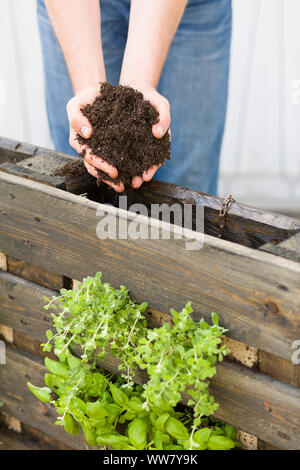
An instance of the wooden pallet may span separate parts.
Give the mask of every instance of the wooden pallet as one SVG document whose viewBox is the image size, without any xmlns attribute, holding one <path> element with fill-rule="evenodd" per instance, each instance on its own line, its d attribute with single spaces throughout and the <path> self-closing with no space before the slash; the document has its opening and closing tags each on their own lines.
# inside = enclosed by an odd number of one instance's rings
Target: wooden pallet
<svg viewBox="0 0 300 470">
<path fill-rule="evenodd" d="M 44 340 L 44 333 L 49 325 L 49 318 L 43 309 L 43 298 L 76 280 L 102 270 L 104 279 L 115 286 L 126 285 L 136 301 L 148 301 L 156 325 L 168 320 L 169 307 L 180 309 L 188 300 L 192 301 L 195 319 L 208 318 L 213 310 L 220 315 L 222 325 L 229 329 L 233 362 L 221 363 L 210 388 L 220 406 L 216 416 L 274 446 L 285 449 L 300 448 L 300 367 L 292 363 L 292 342 L 300 339 L 300 251 L 299 244 L 300 222 L 291 218 L 250 208 L 235 202 L 231 205 L 222 234 L 219 213 L 222 207 L 221 199 L 161 182 L 154 181 L 127 195 L 130 203 L 144 203 L 149 209 L 151 204 L 200 204 L 204 206 L 205 243 L 200 251 L 185 251 L 185 241 L 196 234 L 186 229 L 184 239 L 162 239 L 166 229 L 162 223 L 159 240 L 99 240 L 96 233 L 97 223 L 107 214 L 114 214 L 118 224 L 134 220 L 136 214 L 118 208 L 118 199 L 107 187 L 97 188 L 93 178 L 66 178 L 51 175 L 53 170 L 77 159 L 46 150 L 0 139 L 0 232 L 0 250 L 3 254 L 0 278 L 0 324 L 13 331 L 13 343 L 7 354 L 9 366 L 1 368 L 0 398 L 5 404 L 8 413 L 27 424 L 31 420 L 36 428 L 74 448 L 82 448 L 82 438 L 70 438 L 54 426 L 53 410 L 44 404 L 41 411 L 25 385 L 27 375 L 34 383 L 41 384 L 44 368 L 41 362 L 38 343 Z M 116 371 L 116 363 L 109 358 L 104 366 Z M 177 227 L 171 224 L 171 232 L 175 234 Z M 144 217 L 145 226 L 150 221 Z M 138 373 L 137 380 L 144 380 Z"/>
</svg>

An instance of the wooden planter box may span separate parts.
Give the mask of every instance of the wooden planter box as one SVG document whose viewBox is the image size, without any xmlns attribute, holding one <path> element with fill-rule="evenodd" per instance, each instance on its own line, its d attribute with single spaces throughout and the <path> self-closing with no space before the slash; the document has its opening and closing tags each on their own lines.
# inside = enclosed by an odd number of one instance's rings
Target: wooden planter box
<svg viewBox="0 0 300 470">
<path fill-rule="evenodd" d="M 0 143 L 0 261 L 0 332 L 7 342 L 7 365 L 0 365 L 0 400 L 5 403 L 2 412 L 72 448 L 82 448 L 82 438 L 70 436 L 54 424 L 56 412 L 50 406 L 38 403 L 24 383 L 29 380 L 38 385 L 42 384 L 45 371 L 39 345 L 45 338 L 45 331 L 49 326 L 49 314 L 43 309 L 44 297 L 54 295 L 62 286 L 71 287 L 74 281 L 102 270 L 104 280 L 115 286 L 126 284 L 135 300 L 149 302 L 149 319 L 154 325 L 169 320 L 169 308 L 181 309 L 189 299 L 194 309 L 194 318 L 209 318 L 213 310 L 220 314 L 221 324 L 229 330 L 227 342 L 232 350 L 231 358 L 219 365 L 210 390 L 220 406 L 215 416 L 273 446 L 285 449 L 300 449 L 300 366 L 292 363 L 293 342 L 300 339 L 300 222 L 284 216 L 263 212 L 233 202 L 222 231 L 219 215 L 223 200 L 204 194 L 156 181 L 130 194 L 130 203 L 158 203 L 203 204 L 205 214 L 205 244 L 199 251 L 185 251 L 185 239 L 133 240 L 99 240 L 96 233 L 97 224 L 106 213 L 115 214 L 119 225 L 125 219 L 134 220 L 135 213 L 102 204 L 117 202 L 108 189 L 97 190 L 94 179 L 87 175 L 79 179 L 50 176 L 53 170 L 77 159 L 29 145 L 3 139 Z M 115 364 L 107 360 L 106 367 L 114 370 Z M 186 230 L 186 237 L 192 234 Z"/>
</svg>

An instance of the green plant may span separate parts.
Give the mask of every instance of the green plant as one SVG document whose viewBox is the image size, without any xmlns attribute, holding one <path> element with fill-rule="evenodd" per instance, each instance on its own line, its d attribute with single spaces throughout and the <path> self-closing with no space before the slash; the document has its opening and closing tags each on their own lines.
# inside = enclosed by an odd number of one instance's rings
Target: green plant
<svg viewBox="0 0 300 470">
<path fill-rule="evenodd" d="M 56 424 L 64 426 L 66 432 L 76 435 L 82 427 L 87 444 L 103 447 L 110 446 L 116 450 L 137 449 L 230 449 L 236 445 L 234 428 L 207 417 L 213 414 L 218 406 L 208 391 L 208 379 L 214 376 L 216 360 L 222 360 L 227 351 L 221 344 L 221 337 L 225 330 L 219 326 L 219 320 L 216 314 L 212 315 L 213 324 L 209 325 L 203 320 L 197 323 L 191 317 L 192 309 L 189 303 L 181 312 L 171 311 L 173 325 L 165 324 L 159 328 L 149 329 L 144 314 L 148 304 L 136 304 L 130 297 L 127 289 L 122 286 L 118 291 L 102 281 L 99 273 L 94 277 L 87 278 L 74 290 L 62 290 L 60 298 L 48 300 L 47 309 L 54 308 L 52 315 L 56 332 L 47 331 L 48 342 L 43 345 L 44 351 L 50 351 L 53 343 L 55 353 L 59 360 L 45 359 L 45 364 L 49 371 L 45 376 L 46 387 L 36 387 L 28 383 L 29 388 L 40 400 L 54 404 L 59 415 Z M 97 367 L 97 361 L 104 358 L 108 353 L 119 358 L 121 375 L 117 377 Z M 134 384 L 133 380 L 137 366 L 148 371 L 149 379 L 143 386 Z M 188 405 L 193 408 L 180 409 L 179 403 L 187 387 L 190 398 Z M 59 313 L 55 312 L 58 300 L 61 306 Z M 79 357 L 74 356 L 75 348 Z"/>
</svg>

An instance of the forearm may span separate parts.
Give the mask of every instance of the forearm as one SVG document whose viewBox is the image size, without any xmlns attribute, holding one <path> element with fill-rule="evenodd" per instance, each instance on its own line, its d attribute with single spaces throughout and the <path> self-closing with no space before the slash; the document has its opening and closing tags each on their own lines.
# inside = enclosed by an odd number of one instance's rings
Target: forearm
<svg viewBox="0 0 300 470">
<path fill-rule="evenodd" d="M 46 0 L 45 3 L 53 26 L 64 55 L 74 88 L 75 93 L 89 84 L 97 83 L 106 79 L 101 40 L 101 29 L 99 0 Z"/>
<path fill-rule="evenodd" d="M 146 84 L 156 87 L 158 83 L 164 63 L 167 57 L 170 46 L 187 4 L 187 0 L 131 0 L 131 7 L 128 37 L 123 62 L 120 83 L 132 85 L 139 84 Z"/>
</svg>

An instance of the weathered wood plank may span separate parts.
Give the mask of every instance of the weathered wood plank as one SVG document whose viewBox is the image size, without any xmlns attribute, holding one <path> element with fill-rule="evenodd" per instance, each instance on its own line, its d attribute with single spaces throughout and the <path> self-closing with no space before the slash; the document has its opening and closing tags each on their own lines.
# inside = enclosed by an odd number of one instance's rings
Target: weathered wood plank
<svg viewBox="0 0 300 470">
<path fill-rule="evenodd" d="M 42 299 L 47 296 L 57 295 L 57 292 L 44 288 L 21 278 L 19 278 L 7 273 L 0 273 L 0 322 L 6 326 L 32 338 L 40 342 L 44 340 L 44 333 L 51 323 L 51 317 L 48 311 L 44 310 L 45 301 Z"/>
<path fill-rule="evenodd" d="M 0 338 L 4 340 L 5 342 L 9 343 L 13 343 L 13 329 L 7 326 L 0 323 Z"/>
<path fill-rule="evenodd" d="M 266 441 L 285 449 L 298 449 L 300 445 L 300 391 L 294 387 L 287 385 L 263 375 L 235 365 L 223 363 L 212 382 L 211 391 L 220 407 L 216 413 L 216 416 Z M 7 362 L 8 366 L 4 368 L 0 385 L 0 399 L 5 402 L 6 408 L 11 415 L 55 437 L 69 445 L 80 447 L 79 440 L 70 436 L 63 436 L 63 431 L 54 427 L 55 411 L 52 407 L 45 404 L 38 403 L 26 386 L 26 381 L 30 380 L 37 385 L 42 385 L 45 369 L 41 363 L 27 354 L 9 349 Z M 111 362 L 110 366 L 112 371 L 115 366 Z M 54 429 L 58 430 L 55 436 Z"/>
<path fill-rule="evenodd" d="M 25 167 L 21 167 L 17 165 L 8 162 L 4 162 L 6 163 L 2 163 L 0 167 L 1 171 L 6 172 L 13 175 L 17 175 L 21 177 L 26 178 L 33 181 L 37 181 L 48 185 L 63 189 L 65 189 L 65 183 L 64 179 L 57 176 L 50 176 L 35 172 Z"/>
<path fill-rule="evenodd" d="M 21 435 L 9 429 L 4 425 L 0 423 L 0 451 L 5 450 L 9 450 L 13 451 L 18 450 L 51 450 L 51 447 L 49 446 L 42 445 L 28 436 L 23 434 Z"/>
<path fill-rule="evenodd" d="M 15 259 L 14 257 L 8 256 L 7 259 L 7 271 L 10 273 L 20 277 L 53 290 L 58 291 L 63 288 L 71 288 L 72 282 L 67 278 L 58 274 L 52 272 L 48 270 L 23 261 Z"/>
<path fill-rule="evenodd" d="M 89 174 L 86 170 L 82 159 L 58 153 L 52 152 L 52 154 L 40 154 L 22 161 L 15 165 L 16 174 L 24 169 L 26 171 L 30 171 L 37 175 L 43 175 L 53 179 L 53 176 L 58 177 L 64 181 L 65 190 L 77 194 L 81 194 L 86 192 L 95 191 L 97 187 L 95 178 Z M 30 178 L 32 179 L 39 180 L 36 178 Z M 61 172 L 63 168 L 65 171 Z"/>
<path fill-rule="evenodd" d="M 299 389 L 264 375 L 245 368 L 239 371 L 238 366 L 224 364 L 224 369 L 219 368 L 212 384 L 211 391 L 216 400 L 220 405 L 217 416 L 222 420 L 227 421 L 230 413 L 232 417 L 232 424 L 236 426 L 238 420 L 240 428 L 275 446 L 284 449 L 299 449 L 300 445 L 299 424 L 300 408 Z M 234 408 L 237 408 L 236 422 L 234 415 Z"/>
<path fill-rule="evenodd" d="M 277 243 L 291 236 L 295 231 L 300 230 L 300 221 L 281 215 L 252 208 L 234 201 L 230 206 L 222 234 L 223 239 L 241 244 L 248 247 L 257 248 L 263 244 L 268 243 Z M 145 184 L 137 191 L 131 192 L 130 203 L 144 203 L 148 208 L 152 204 L 160 204 L 165 203 L 170 206 L 175 203 L 190 204 L 199 204 L 204 206 L 205 226 L 205 233 L 217 237 L 221 234 L 219 213 L 222 208 L 223 199 L 198 192 L 173 184 L 169 184 L 155 180 L 149 183 Z"/>
<path fill-rule="evenodd" d="M 37 149 L 37 147 L 29 144 L 21 143 L 17 141 L 5 138 L 0 136 L 0 162 L 11 162 L 13 163 L 18 162 L 26 158 L 34 155 Z"/>
<path fill-rule="evenodd" d="M 191 299 L 195 312 L 194 317 L 209 317 L 212 311 L 219 313 L 223 325 L 229 329 L 231 338 L 290 360 L 292 342 L 300 337 L 300 265 L 270 254 L 254 250 L 208 236 L 202 249 L 198 251 L 185 251 L 186 238 L 182 240 L 99 240 L 96 233 L 97 225 L 101 217 L 97 215 L 97 208 L 116 217 L 118 222 L 126 220 L 132 222 L 136 216 L 125 211 L 102 205 L 54 188 L 3 173 L 0 177 L 1 224 L 0 229 L 0 250 L 10 255 L 74 279 L 80 279 L 101 270 L 105 279 L 115 286 L 126 284 L 136 301 L 147 300 L 155 310 L 167 312 L 171 306 L 178 309 Z M 185 231 L 187 237 L 195 237 L 195 232 Z M 141 217 L 146 225 L 149 221 L 147 217 Z M 171 232 L 175 231 L 175 227 L 171 225 Z"/>
<path fill-rule="evenodd" d="M 1 409 L 0 414 L 0 423 L 5 425 L 8 428 L 19 434 L 22 432 L 22 425 L 20 421 L 13 417 L 8 415 Z"/>
<path fill-rule="evenodd" d="M 278 244 L 274 245 L 270 243 L 266 244 L 261 247 L 261 250 L 271 253 L 284 258 L 289 259 L 296 262 L 300 262 L 300 231 L 293 236 L 286 240 Z"/>
<path fill-rule="evenodd" d="M 258 367 L 260 371 L 270 376 L 300 388 L 300 365 L 296 365 L 291 362 L 264 351 L 258 351 Z"/>
<path fill-rule="evenodd" d="M 296 386 L 300 388 L 300 365 L 296 365 L 282 358 L 277 358 L 272 354 L 265 351 L 259 351 L 259 369 L 263 372 L 276 378 Z M 300 232 L 299 232 L 287 240 L 275 245 L 270 243 L 264 245 L 260 247 L 260 250 L 291 260 L 295 262 L 300 262 Z"/>
<path fill-rule="evenodd" d="M 286 216 L 255 209 L 234 201 L 226 218 L 226 224 L 222 235 L 225 240 L 233 241 L 251 247 L 257 247 L 266 243 L 277 243 L 287 238 L 300 229 L 300 222 Z M 154 203 L 171 205 L 175 202 L 183 203 L 202 204 L 205 208 L 205 233 L 215 236 L 220 235 L 220 226 L 219 213 L 222 206 L 222 199 L 172 184 L 165 183 L 156 180 L 143 185 L 140 190 L 129 192 L 129 203 L 142 203 L 148 206 Z M 59 169 L 67 163 L 78 164 L 78 158 L 28 144 L 20 143 L 12 140 L 0 138 L 0 163 L 2 153 L 4 161 L 22 161 L 8 170 L 15 174 L 22 174 L 23 170 L 27 171 L 27 177 L 41 182 L 44 177 L 46 182 L 52 184 L 47 180 L 55 169 Z M 64 179 L 66 189 L 77 194 L 87 192 L 88 196 L 99 202 L 117 203 L 118 197 L 106 185 L 102 185 L 100 193 L 96 188 L 95 180 L 87 173 L 78 177 L 70 174 L 73 172 L 68 172 Z"/>
<path fill-rule="evenodd" d="M 50 436 L 36 429 L 29 425 L 23 423 L 22 426 L 24 434 L 28 436 L 33 439 L 41 445 L 51 447 L 51 449 L 60 450 L 73 450 L 70 446 L 65 444 Z"/>
</svg>

